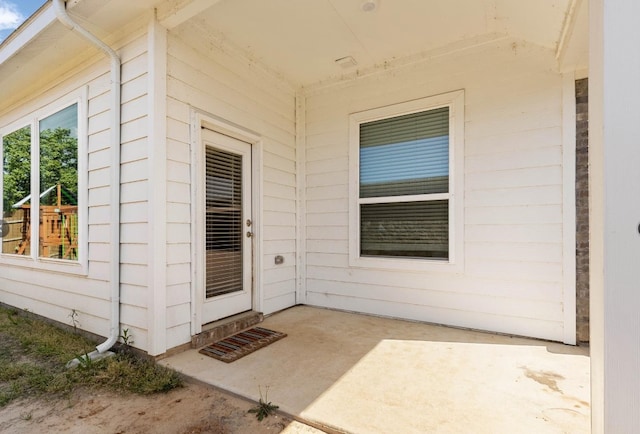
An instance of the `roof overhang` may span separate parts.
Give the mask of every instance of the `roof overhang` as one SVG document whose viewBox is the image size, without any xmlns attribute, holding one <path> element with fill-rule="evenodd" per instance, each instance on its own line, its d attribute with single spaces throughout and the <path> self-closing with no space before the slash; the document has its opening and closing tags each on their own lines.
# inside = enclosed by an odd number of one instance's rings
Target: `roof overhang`
<svg viewBox="0 0 640 434">
<path fill-rule="evenodd" d="M 271 0 L 267 2 L 260 0 L 181 0 L 179 12 L 165 4 L 158 9 L 159 21 L 179 35 L 204 38 L 262 64 L 284 77 L 295 86 L 308 86 L 321 82 L 354 76 L 376 67 L 392 67 L 396 63 L 428 57 L 432 54 L 450 52 L 500 39 L 518 40 L 547 49 L 556 56 L 558 71 L 586 69 L 588 65 L 588 0 L 539 0 L 528 2 L 516 0 Z"/>
<path fill-rule="evenodd" d="M 72 17 L 108 43 L 117 42 L 124 29 L 137 20 L 149 20 L 155 8 L 158 21 L 177 36 L 205 38 L 271 70 L 294 87 L 311 86 L 318 83 L 354 77 L 367 70 L 392 67 L 409 59 L 422 59 L 436 53 L 450 52 L 504 38 L 524 41 L 547 49 L 556 55 L 558 71 L 586 70 L 588 63 L 588 2 L 584 0 L 539 0 L 527 2 L 515 0 L 269 0 L 74 0 L 67 3 Z M 51 82 L 52 75 L 62 76 L 98 52 L 58 22 L 49 1 L 0 46 L 0 112 Z"/>
</svg>

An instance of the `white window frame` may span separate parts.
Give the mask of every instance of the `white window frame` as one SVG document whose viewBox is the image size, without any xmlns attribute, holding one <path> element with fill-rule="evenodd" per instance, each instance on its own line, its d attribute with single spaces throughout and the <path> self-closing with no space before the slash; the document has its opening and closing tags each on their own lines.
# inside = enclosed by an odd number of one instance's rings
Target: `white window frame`
<svg viewBox="0 0 640 434">
<path fill-rule="evenodd" d="M 78 182 L 78 260 L 73 260 L 39 257 L 39 225 L 31 225 L 31 238 L 30 255 L 17 255 L 0 252 L 0 264 L 80 275 L 88 275 L 88 247 L 87 156 L 88 129 L 87 104 L 88 97 L 87 89 L 83 88 L 54 101 L 0 129 L 0 156 L 3 155 L 3 137 L 17 130 L 27 126 L 31 128 L 31 198 L 39 196 L 40 159 L 39 138 L 39 122 L 44 119 L 72 105 L 77 103 L 78 117 L 78 142 L 77 146 Z M 39 222 L 39 200 L 32 200 L 30 217 L 32 222 Z M 0 192 L 3 191 L 3 178 L 0 173 Z M 3 195 L 0 193 L 0 209 L 3 209 Z"/>
<path fill-rule="evenodd" d="M 464 216 L 463 198 L 464 190 L 464 89 L 442 94 L 372 109 L 351 114 L 349 120 L 349 265 L 353 267 L 416 271 L 430 271 L 459 272 L 463 270 L 464 262 L 463 248 Z M 429 200 L 444 199 L 449 200 L 449 259 L 390 257 L 369 257 L 360 255 L 360 204 L 379 203 L 375 198 L 360 198 L 359 192 L 360 184 L 359 178 L 360 168 L 360 124 L 439 108 L 449 106 L 449 193 L 431 195 Z M 384 202 L 394 201 L 403 202 L 417 197 L 401 196 Z"/>
</svg>

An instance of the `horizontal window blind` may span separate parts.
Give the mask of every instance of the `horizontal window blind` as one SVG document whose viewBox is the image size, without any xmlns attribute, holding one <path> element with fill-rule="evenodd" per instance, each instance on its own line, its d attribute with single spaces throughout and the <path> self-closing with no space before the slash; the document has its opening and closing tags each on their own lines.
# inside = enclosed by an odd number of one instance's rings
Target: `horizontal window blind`
<svg viewBox="0 0 640 434">
<path fill-rule="evenodd" d="M 360 198 L 447 193 L 449 184 L 449 106 L 436 109 L 360 124 Z"/>
<path fill-rule="evenodd" d="M 242 290 L 243 277 L 242 232 L 242 156 L 212 148 L 207 146 L 206 153 L 206 298 Z"/>
<path fill-rule="evenodd" d="M 411 257 L 448 258 L 449 230 L 448 200 L 386 203 L 360 205 L 360 248 L 362 256 L 392 256 Z"/>
</svg>

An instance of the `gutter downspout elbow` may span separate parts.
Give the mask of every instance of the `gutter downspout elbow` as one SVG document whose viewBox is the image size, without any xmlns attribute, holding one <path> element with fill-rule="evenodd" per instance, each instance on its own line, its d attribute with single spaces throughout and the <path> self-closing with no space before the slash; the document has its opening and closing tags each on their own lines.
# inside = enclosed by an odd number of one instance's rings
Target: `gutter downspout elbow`
<svg viewBox="0 0 640 434">
<path fill-rule="evenodd" d="M 97 353 L 102 354 L 109 350 L 118 340 L 120 331 L 120 187 L 120 159 L 121 125 L 121 61 L 116 51 L 107 45 L 90 32 L 72 20 L 66 10 L 65 0 L 52 0 L 53 5 L 56 16 L 61 23 L 71 30 L 76 32 L 107 55 L 110 59 L 111 64 L 112 124 L 111 128 L 112 136 L 112 159 L 110 173 L 112 185 L 110 198 L 111 210 L 111 220 L 112 227 L 110 240 L 112 251 L 110 276 L 111 300 L 111 319 L 110 334 L 106 341 L 96 347 Z"/>
</svg>

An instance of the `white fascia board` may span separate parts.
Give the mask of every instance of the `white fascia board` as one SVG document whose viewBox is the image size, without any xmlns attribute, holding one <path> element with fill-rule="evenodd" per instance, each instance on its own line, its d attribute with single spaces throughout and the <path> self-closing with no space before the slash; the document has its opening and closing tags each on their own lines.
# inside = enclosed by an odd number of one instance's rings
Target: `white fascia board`
<svg viewBox="0 0 640 434">
<path fill-rule="evenodd" d="M 19 29 L 12 36 L 11 34 L 5 44 L 0 45 L 0 65 L 1 65 L 21 51 L 23 47 L 36 37 L 52 24 L 57 21 L 53 7 L 49 6 L 36 12 L 23 27 Z"/>
</svg>

